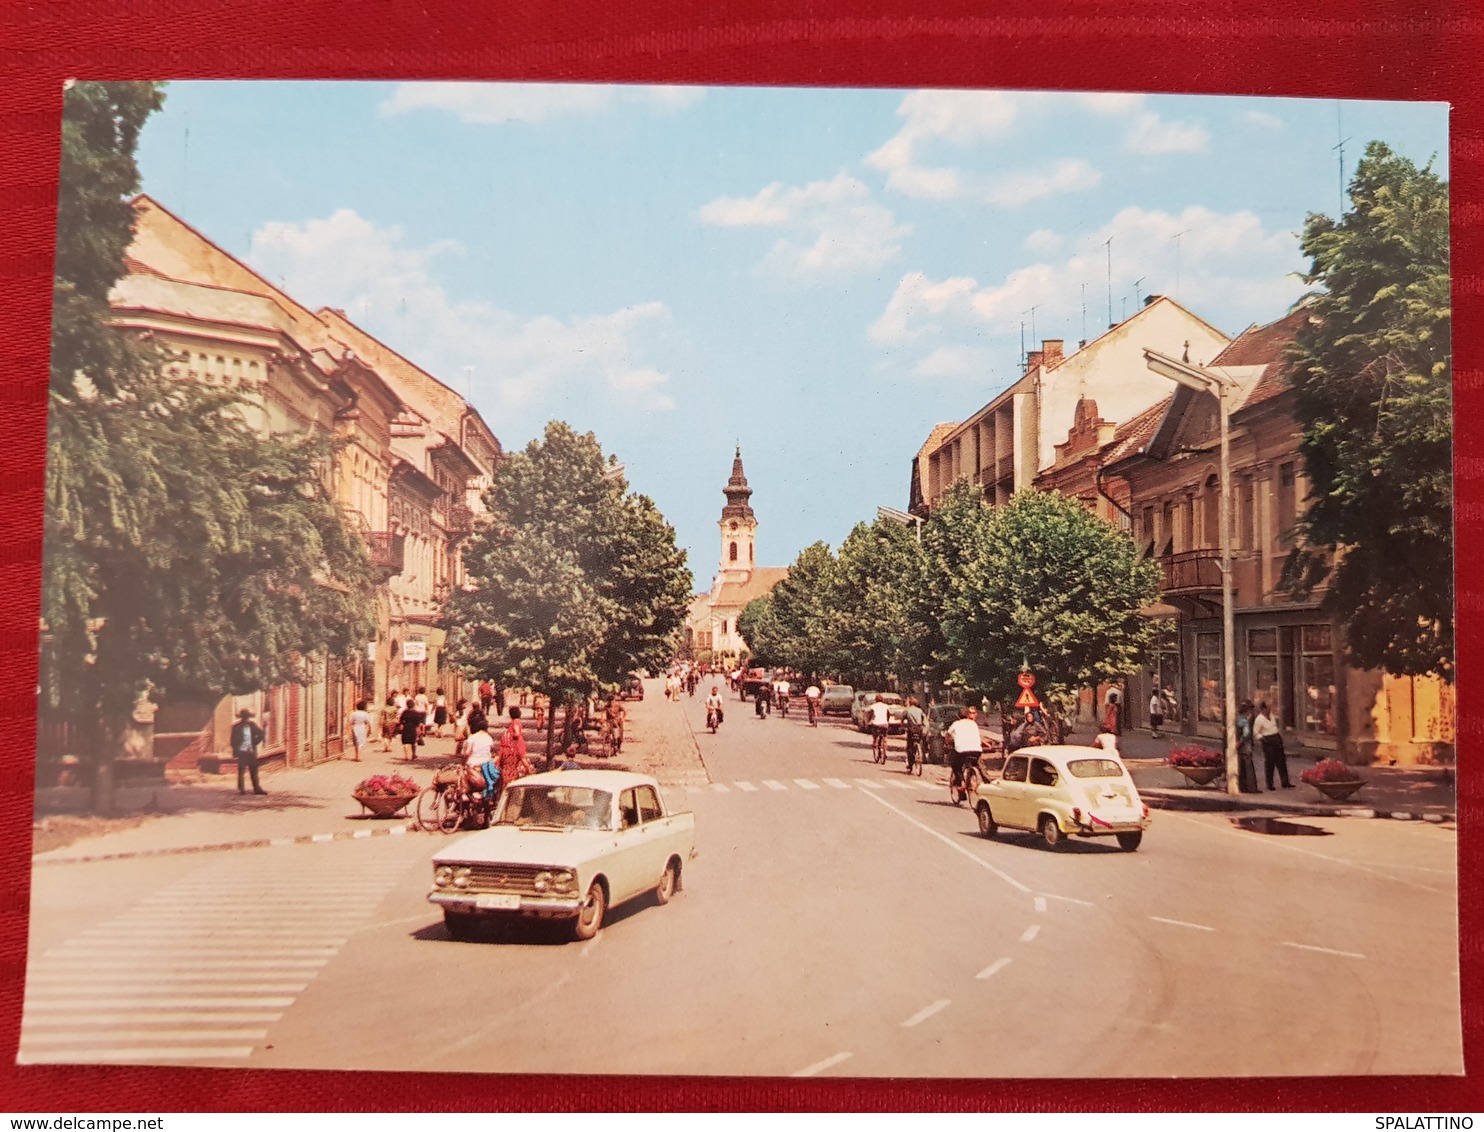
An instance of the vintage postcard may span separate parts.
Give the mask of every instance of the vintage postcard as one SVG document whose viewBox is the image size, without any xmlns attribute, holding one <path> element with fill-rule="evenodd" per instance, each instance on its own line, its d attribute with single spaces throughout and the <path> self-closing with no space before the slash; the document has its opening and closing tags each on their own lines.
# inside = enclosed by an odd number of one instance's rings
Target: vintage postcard
<svg viewBox="0 0 1484 1132">
<path fill-rule="evenodd" d="M 529 1074 L 998 1079 L 1462 1074 L 1455 788 L 1451 334 L 1447 107 L 1441 104 L 1101 93 L 446 82 L 78 82 L 65 91 L 51 381 L 30 934 L 17 1062 Z"/>
</svg>

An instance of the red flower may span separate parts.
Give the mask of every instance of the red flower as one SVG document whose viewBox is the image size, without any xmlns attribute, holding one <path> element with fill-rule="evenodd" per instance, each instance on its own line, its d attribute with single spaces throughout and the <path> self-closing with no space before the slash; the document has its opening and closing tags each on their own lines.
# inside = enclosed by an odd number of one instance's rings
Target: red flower
<svg viewBox="0 0 1484 1132">
<path fill-rule="evenodd" d="M 1315 766 L 1300 773 L 1300 780 L 1307 784 L 1322 782 L 1357 781 L 1360 777 L 1353 767 L 1338 759 L 1330 758 L 1321 761 Z"/>
<path fill-rule="evenodd" d="M 420 788 L 416 782 L 396 774 L 376 775 L 361 782 L 352 793 L 357 795 L 380 796 L 402 796 L 419 793 Z"/>
<path fill-rule="evenodd" d="M 1225 753 L 1202 746 L 1189 746 L 1175 749 L 1170 754 L 1168 758 L 1170 765 L 1178 767 L 1221 767 L 1225 765 Z"/>
</svg>

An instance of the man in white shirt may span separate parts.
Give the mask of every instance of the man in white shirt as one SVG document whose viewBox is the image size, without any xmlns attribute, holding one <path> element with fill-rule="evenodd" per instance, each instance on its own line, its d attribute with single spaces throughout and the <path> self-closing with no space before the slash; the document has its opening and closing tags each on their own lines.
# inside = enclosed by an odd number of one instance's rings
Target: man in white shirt
<svg viewBox="0 0 1484 1132">
<path fill-rule="evenodd" d="M 879 695 L 874 697 L 869 709 L 869 728 L 873 736 L 873 749 L 875 736 L 879 736 L 884 751 L 888 744 L 890 710 L 888 705 Z"/>
<path fill-rule="evenodd" d="M 1269 791 L 1274 790 L 1274 773 L 1276 769 L 1283 788 L 1292 788 L 1289 778 L 1285 751 L 1280 729 L 1266 702 L 1261 702 L 1252 725 L 1253 738 L 1262 746 L 1266 784 Z"/>
<path fill-rule="evenodd" d="M 946 736 L 952 747 L 953 753 L 951 761 L 951 786 L 960 786 L 963 782 L 963 768 L 970 759 L 976 758 L 982 753 L 983 743 L 977 720 L 977 710 L 970 706 L 962 709 L 959 718 L 947 728 Z"/>
<path fill-rule="evenodd" d="M 707 727 L 712 726 L 712 713 L 715 712 L 715 722 L 718 727 L 724 718 L 723 699 L 719 691 L 719 686 L 714 685 L 705 700 L 705 706 L 707 714 Z"/>
<path fill-rule="evenodd" d="M 812 725 L 816 723 L 822 691 L 816 684 L 811 684 L 804 693 L 806 700 L 809 721 Z"/>
<path fill-rule="evenodd" d="M 493 760 L 495 741 L 488 731 L 486 723 L 481 719 L 475 719 L 475 728 L 464 743 L 466 771 L 466 778 L 470 790 L 477 793 L 489 789 L 492 798 L 499 776 Z"/>
</svg>

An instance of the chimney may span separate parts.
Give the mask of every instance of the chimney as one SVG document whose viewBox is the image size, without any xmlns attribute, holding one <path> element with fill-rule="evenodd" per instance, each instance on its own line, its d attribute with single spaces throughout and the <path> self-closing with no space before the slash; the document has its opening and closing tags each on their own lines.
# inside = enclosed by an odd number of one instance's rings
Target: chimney
<svg viewBox="0 0 1484 1132">
<path fill-rule="evenodd" d="M 1063 360 L 1063 340 L 1043 340 L 1043 348 L 1042 352 L 1045 365 L 1049 368 L 1053 368 Z"/>
<path fill-rule="evenodd" d="M 1037 369 L 1041 366 L 1043 357 L 1043 351 L 1035 350 L 1028 353 L 1027 357 L 1026 368 L 1027 372 Z"/>
<path fill-rule="evenodd" d="M 1143 306 L 1147 306 L 1160 299 L 1164 296 L 1157 294 L 1148 294 L 1143 301 Z"/>
</svg>

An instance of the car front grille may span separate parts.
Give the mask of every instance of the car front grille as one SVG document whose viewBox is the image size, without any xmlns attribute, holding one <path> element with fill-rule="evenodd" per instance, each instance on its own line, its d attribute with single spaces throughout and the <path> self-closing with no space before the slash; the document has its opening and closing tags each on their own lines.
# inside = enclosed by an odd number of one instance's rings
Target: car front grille
<svg viewBox="0 0 1484 1132">
<path fill-rule="evenodd" d="M 538 873 L 550 871 L 536 866 L 485 864 L 472 864 L 467 891 L 476 893 L 536 895 L 534 880 Z"/>
</svg>

